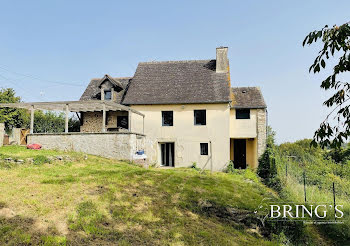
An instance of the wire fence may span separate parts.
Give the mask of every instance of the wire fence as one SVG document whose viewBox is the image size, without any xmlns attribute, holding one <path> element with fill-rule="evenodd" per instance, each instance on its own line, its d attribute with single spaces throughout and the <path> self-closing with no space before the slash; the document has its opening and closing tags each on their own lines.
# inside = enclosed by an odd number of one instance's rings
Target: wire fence
<svg viewBox="0 0 350 246">
<path fill-rule="evenodd" d="M 276 155 L 274 159 L 279 179 L 284 187 L 283 191 L 289 192 L 288 197 L 291 197 L 299 202 L 303 201 L 306 204 L 316 204 L 323 203 L 332 205 L 334 212 L 334 217 L 336 220 L 336 213 L 335 209 L 338 204 L 348 206 L 350 201 L 350 190 L 349 181 L 338 176 L 333 173 L 329 173 L 321 170 L 322 169 L 316 170 L 317 164 L 312 160 L 303 161 L 299 158 L 295 156 L 286 156 Z"/>
</svg>

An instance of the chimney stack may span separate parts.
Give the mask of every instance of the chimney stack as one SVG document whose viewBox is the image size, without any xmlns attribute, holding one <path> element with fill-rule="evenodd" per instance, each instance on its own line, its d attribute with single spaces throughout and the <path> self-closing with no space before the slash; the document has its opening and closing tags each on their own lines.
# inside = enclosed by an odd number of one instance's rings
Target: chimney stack
<svg viewBox="0 0 350 246">
<path fill-rule="evenodd" d="M 216 48 L 216 72 L 219 73 L 223 73 L 228 72 L 229 67 L 229 63 L 227 55 L 228 49 L 228 47 L 224 47 L 223 46 Z"/>
</svg>

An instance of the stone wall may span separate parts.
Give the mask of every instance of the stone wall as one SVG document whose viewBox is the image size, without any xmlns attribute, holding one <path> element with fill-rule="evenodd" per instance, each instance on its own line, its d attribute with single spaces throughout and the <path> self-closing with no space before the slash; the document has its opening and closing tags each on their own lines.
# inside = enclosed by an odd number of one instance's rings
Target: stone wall
<svg viewBox="0 0 350 246">
<path fill-rule="evenodd" d="M 257 142 L 258 148 L 257 150 L 258 154 L 258 158 L 263 154 L 266 148 L 266 109 L 257 109 L 257 132 L 258 144 Z"/>
<path fill-rule="evenodd" d="M 32 144 L 36 143 L 41 144 L 43 149 L 50 149 L 68 151 L 84 152 L 85 153 L 121 160 L 132 160 L 135 153 L 139 150 L 143 150 L 145 147 L 145 136 L 143 135 L 132 133 L 119 133 L 114 132 L 108 133 L 71 133 L 49 134 L 28 134 L 28 144 Z"/>
<path fill-rule="evenodd" d="M 85 112 L 87 113 L 82 113 L 83 119 L 83 124 L 80 128 L 80 132 L 86 132 L 84 133 L 91 132 L 89 133 L 98 132 L 102 132 L 102 119 L 103 117 L 102 112 Z M 129 112 L 121 111 L 107 111 L 106 114 L 107 119 L 107 123 L 106 128 L 116 128 L 117 126 L 117 116 L 122 116 L 120 115 L 127 116 Z"/>
<path fill-rule="evenodd" d="M 83 120 L 83 124 L 80 128 L 80 132 L 102 132 L 102 119 L 103 117 L 102 112 L 85 112 L 87 113 L 82 113 Z"/>
<path fill-rule="evenodd" d="M 3 146 L 3 142 L 5 133 L 5 129 L 3 128 L 5 128 L 4 123 L 0 123 L 0 147 Z"/>
</svg>

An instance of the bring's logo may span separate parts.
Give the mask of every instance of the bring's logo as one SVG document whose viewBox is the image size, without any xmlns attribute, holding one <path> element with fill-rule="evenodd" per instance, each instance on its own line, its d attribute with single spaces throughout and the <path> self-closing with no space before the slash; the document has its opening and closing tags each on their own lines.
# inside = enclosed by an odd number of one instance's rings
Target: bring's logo
<svg viewBox="0 0 350 246">
<path fill-rule="evenodd" d="M 343 205 L 336 205 L 324 203 L 309 203 L 305 204 L 291 203 L 274 202 L 269 198 L 264 198 L 261 202 L 258 207 L 254 212 L 264 227 L 264 225 L 266 220 L 281 221 L 293 221 L 297 220 L 302 221 L 305 223 L 324 224 L 340 224 L 344 223 L 343 219 L 344 219 Z"/>
</svg>

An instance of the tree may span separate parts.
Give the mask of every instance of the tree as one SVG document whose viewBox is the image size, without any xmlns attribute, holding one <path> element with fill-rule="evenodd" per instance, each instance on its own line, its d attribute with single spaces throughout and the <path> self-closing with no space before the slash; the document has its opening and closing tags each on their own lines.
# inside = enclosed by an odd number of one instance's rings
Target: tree
<svg viewBox="0 0 350 246">
<path fill-rule="evenodd" d="M 334 94 L 324 102 L 324 105 L 330 109 L 330 111 L 326 118 L 320 125 L 319 129 L 315 133 L 312 145 L 316 146 L 318 142 L 323 147 L 328 147 L 339 148 L 350 136 L 350 107 L 349 103 L 350 97 L 350 83 L 345 81 L 339 81 L 339 77 L 345 73 L 350 71 L 350 21 L 340 26 L 336 26 L 330 27 L 326 26 L 320 30 L 311 32 L 305 39 L 302 46 L 314 44 L 319 40 L 323 43 L 322 49 L 320 51 L 314 62 L 310 67 L 309 72 L 317 73 L 326 68 L 326 61 L 332 59 L 337 61 L 332 69 L 332 73 L 322 81 L 320 87 L 326 91 L 331 90 Z"/>
<path fill-rule="evenodd" d="M 64 132 L 65 130 L 65 117 L 64 113 L 59 113 L 51 112 L 49 111 L 45 112 L 38 110 L 35 111 L 34 120 L 34 132 L 37 133 L 55 133 Z M 78 119 L 71 117 L 70 119 L 69 117 L 68 128 L 69 132 L 79 132 L 80 128 L 80 122 Z"/>
<path fill-rule="evenodd" d="M 26 110 L 22 109 L 4 108 L 0 108 L 0 122 L 5 123 L 6 132 L 15 127 L 24 127 L 24 126 L 29 124 L 29 120 L 28 113 Z M 4 89 L 0 89 L 0 103 L 13 103 L 20 102 L 21 98 L 15 95 L 15 91 L 11 88 L 2 88 Z"/>
</svg>

